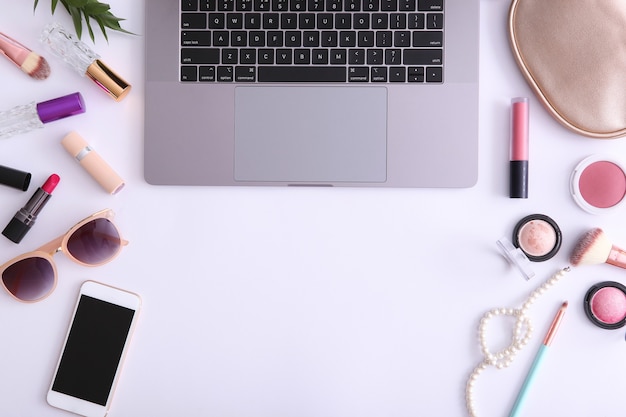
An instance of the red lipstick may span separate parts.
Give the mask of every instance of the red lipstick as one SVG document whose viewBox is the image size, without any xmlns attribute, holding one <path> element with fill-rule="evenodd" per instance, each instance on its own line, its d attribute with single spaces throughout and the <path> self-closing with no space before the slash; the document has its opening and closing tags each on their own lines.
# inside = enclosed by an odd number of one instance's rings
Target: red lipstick
<svg viewBox="0 0 626 417">
<path fill-rule="evenodd" d="M 9 223 L 2 232 L 3 235 L 15 243 L 19 243 L 34 224 L 38 215 L 50 198 L 53 191 L 60 181 L 60 177 L 56 174 L 52 174 L 41 187 L 40 186 L 24 206 L 17 212 Z"/>
</svg>

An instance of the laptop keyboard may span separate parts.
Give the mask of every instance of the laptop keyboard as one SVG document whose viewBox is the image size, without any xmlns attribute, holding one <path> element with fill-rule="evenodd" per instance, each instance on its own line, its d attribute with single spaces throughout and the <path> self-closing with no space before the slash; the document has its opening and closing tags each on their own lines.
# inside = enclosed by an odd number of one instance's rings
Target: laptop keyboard
<svg viewBox="0 0 626 417">
<path fill-rule="evenodd" d="M 180 80 L 184 82 L 299 83 L 443 83 L 444 0 L 181 0 L 180 67 Z"/>
</svg>

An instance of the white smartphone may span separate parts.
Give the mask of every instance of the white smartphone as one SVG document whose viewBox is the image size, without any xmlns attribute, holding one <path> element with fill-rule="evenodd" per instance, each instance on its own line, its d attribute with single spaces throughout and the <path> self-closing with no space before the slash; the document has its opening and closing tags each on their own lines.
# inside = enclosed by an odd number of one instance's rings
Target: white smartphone
<svg viewBox="0 0 626 417">
<path fill-rule="evenodd" d="M 86 281 L 82 285 L 62 350 L 47 397 L 48 404 L 86 417 L 104 417 L 108 411 L 121 368 L 138 315 L 141 304 L 141 298 L 136 294 L 93 281 Z"/>
</svg>

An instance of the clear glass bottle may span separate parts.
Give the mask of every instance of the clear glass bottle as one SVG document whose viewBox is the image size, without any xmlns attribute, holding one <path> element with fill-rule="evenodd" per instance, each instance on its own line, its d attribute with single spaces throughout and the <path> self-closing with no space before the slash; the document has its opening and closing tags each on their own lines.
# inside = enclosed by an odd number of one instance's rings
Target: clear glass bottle
<svg viewBox="0 0 626 417">
<path fill-rule="evenodd" d="M 40 40 L 47 48 L 50 52 L 62 60 L 82 76 L 87 76 L 114 99 L 118 101 L 122 100 L 128 93 L 131 89 L 131 85 L 119 76 L 100 60 L 100 56 L 81 41 L 73 37 L 67 30 L 57 23 L 53 23 L 45 27 L 41 35 Z"/>
<path fill-rule="evenodd" d="M 0 112 L 0 139 L 7 138 L 43 127 L 46 123 L 85 112 L 85 106 L 84 101 L 80 93 L 75 93 L 39 103 L 33 102 L 29 104 L 17 106 L 9 110 Z"/>
</svg>

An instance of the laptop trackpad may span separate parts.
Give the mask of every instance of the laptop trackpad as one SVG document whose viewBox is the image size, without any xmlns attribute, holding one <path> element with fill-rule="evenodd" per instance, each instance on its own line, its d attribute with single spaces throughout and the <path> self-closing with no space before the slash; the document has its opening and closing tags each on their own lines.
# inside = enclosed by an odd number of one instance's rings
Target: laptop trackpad
<svg viewBox="0 0 626 417">
<path fill-rule="evenodd" d="M 234 177 L 236 181 L 314 182 L 318 183 L 349 182 L 384 182 L 386 178 L 387 90 L 383 87 L 239 87 L 235 89 L 235 128 Z"/>
</svg>

